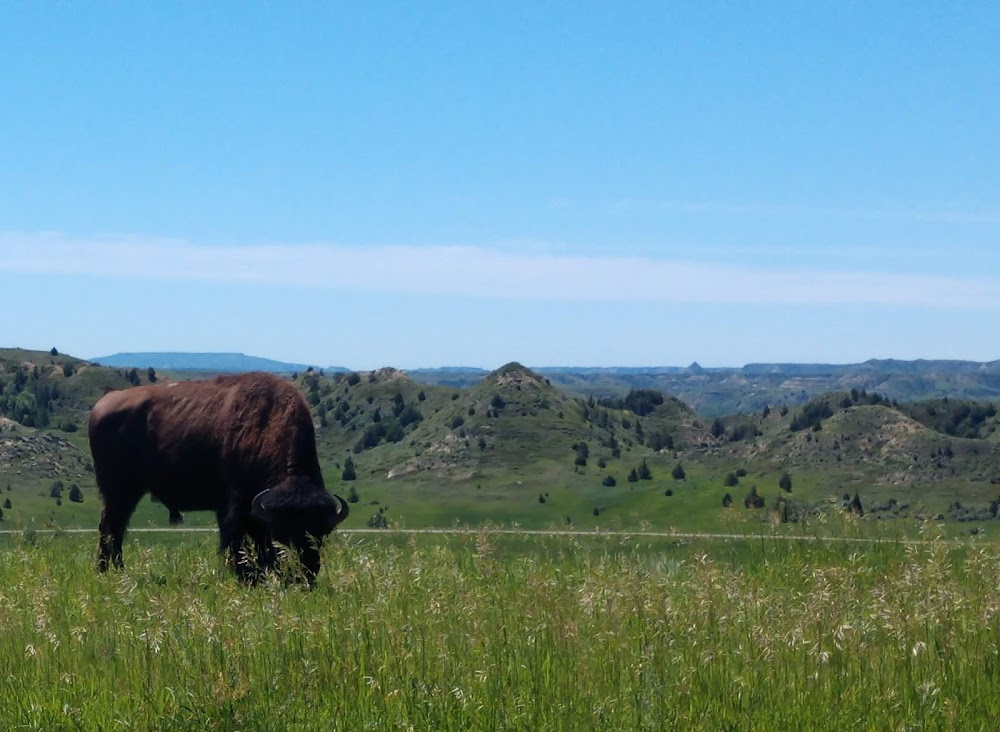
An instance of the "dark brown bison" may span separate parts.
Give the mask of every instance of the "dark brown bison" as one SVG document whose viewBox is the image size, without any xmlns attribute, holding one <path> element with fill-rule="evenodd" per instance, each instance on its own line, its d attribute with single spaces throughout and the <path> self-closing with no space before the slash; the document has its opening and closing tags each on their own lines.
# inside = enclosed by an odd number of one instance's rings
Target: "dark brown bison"
<svg viewBox="0 0 1000 732">
<path fill-rule="evenodd" d="M 89 437 L 98 487 L 104 504 L 99 527 L 98 569 L 105 572 L 110 564 L 122 567 L 122 541 L 130 518 L 140 499 L 148 493 L 167 506 L 174 521 L 181 511 L 215 510 L 220 531 L 220 549 L 242 579 L 253 582 L 276 561 L 273 539 L 296 550 L 310 582 L 320 570 L 319 548 L 324 538 L 349 515 L 348 503 L 326 491 L 317 456 L 314 427 L 308 406 L 294 386 L 271 374 L 251 373 L 206 380 L 136 387 L 107 394 L 96 403 L 89 418 Z M 252 552 L 244 552 L 247 539 Z"/>
</svg>

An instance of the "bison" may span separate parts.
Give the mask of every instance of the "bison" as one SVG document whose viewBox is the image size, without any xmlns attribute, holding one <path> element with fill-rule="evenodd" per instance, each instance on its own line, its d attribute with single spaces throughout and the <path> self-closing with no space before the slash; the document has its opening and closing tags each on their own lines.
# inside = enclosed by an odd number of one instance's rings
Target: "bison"
<svg viewBox="0 0 1000 732">
<path fill-rule="evenodd" d="M 123 566 L 122 541 L 131 516 L 141 498 L 148 493 L 168 507 L 173 521 L 182 511 L 215 510 L 220 532 L 220 550 L 241 579 L 252 583 L 276 563 L 275 540 L 297 552 L 307 579 L 312 583 L 320 569 L 319 549 L 324 538 L 349 515 L 348 502 L 326 491 L 318 460 L 314 427 L 309 407 L 294 386 L 272 374 L 249 373 L 206 380 L 143 386 L 106 393 L 91 410 L 88 428 L 97 484 L 104 505 L 99 523 L 98 570 Z M 251 553 L 242 551 L 248 540 Z"/>
</svg>

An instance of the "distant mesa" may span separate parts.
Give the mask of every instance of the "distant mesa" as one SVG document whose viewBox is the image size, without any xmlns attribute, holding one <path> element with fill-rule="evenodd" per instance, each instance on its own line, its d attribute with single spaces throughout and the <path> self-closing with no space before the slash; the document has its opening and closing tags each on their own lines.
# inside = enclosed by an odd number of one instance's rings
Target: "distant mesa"
<svg viewBox="0 0 1000 732">
<path fill-rule="evenodd" d="M 253 371 L 262 371 L 274 373 L 291 373 L 304 371 L 311 367 L 315 369 L 315 365 L 285 362 L 238 353 L 140 352 L 133 353 L 121 353 L 89 359 L 90 361 L 117 368 L 145 368 L 152 367 L 157 370 L 176 371 L 196 371 L 234 373 Z M 328 367 L 323 370 L 330 372 L 345 372 L 349 370 L 342 367 Z"/>
</svg>

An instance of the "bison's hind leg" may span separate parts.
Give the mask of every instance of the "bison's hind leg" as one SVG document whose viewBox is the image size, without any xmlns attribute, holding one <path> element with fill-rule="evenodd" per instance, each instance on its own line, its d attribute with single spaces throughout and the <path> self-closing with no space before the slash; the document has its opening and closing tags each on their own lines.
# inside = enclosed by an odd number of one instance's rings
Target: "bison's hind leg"
<svg viewBox="0 0 1000 732">
<path fill-rule="evenodd" d="M 98 548 L 97 569 L 104 573 L 111 565 L 118 569 L 123 567 L 122 545 L 128 522 L 138 502 L 138 498 L 124 498 L 119 495 L 110 500 L 105 496 L 105 504 L 102 510 L 99 528 L 100 535 Z"/>
</svg>

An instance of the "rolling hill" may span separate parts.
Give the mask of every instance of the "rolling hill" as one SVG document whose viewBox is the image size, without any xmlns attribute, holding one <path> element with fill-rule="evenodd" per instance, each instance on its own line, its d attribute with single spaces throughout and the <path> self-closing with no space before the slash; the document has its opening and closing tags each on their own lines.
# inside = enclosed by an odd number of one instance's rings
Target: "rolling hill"
<svg viewBox="0 0 1000 732">
<path fill-rule="evenodd" d="M 703 416 L 678 397 L 645 386 L 585 397 L 560 386 L 550 375 L 513 363 L 486 374 L 469 387 L 419 382 L 401 370 L 386 368 L 368 372 L 323 373 L 307 368 L 294 375 L 294 382 L 312 406 L 327 486 L 356 503 L 348 525 L 446 526 L 497 523 L 530 527 L 637 528 L 718 529 L 739 516 L 756 521 L 796 520 L 850 504 L 856 495 L 867 520 L 943 518 L 956 527 L 969 521 L 994 521 L 1000 490 L 1000 421 L 993 403 L 943 398 L 909 403 L 859 388 L 828 392 L 798 404 L 785 403 L 713 418 Z M 83 427 L 88 409 L 106 389 L 148 382 L 148 372 L 94 365 L 59 353 L 0 350 L 0 488 L 13 503 L 3 516 L 8 527 L 47 520 L 65 525 L 94 525 L 99 507 Z M 144 504 L 135 521 L 162 525 L 168 517 L 162 507 Z M 52 491 L 57 480 L 66 491 L 76 484 L 84 502 L 70 502 Z M 190 517 L 191 522 L 211 524 L 211 515 Z"/>
<path fill-rule="evenodd" d="M 704 368 L 695 363 L 687 367 L 611 368 L 561 367 L 534 370 L 574 395 L 599 397 L 625 394 L 630 389 L 654 389 L 668 393 L 682 400 L 704 416 L 712 417 L 741 412 L 758 411 L 768 405 L 798 405 L 825 393 L 855 389 L 881 393 L 902 403 L 933 399 L 1000 400 L 1000 362 L 871 360 L 860 364 L 840 365 L 810 364 L 751 364 L 738 368 Z M 467 369 L 431 369 L 408 372 L 418 381 L 468 387 L 484 377 L 486 372 Z"/>
</svg>

